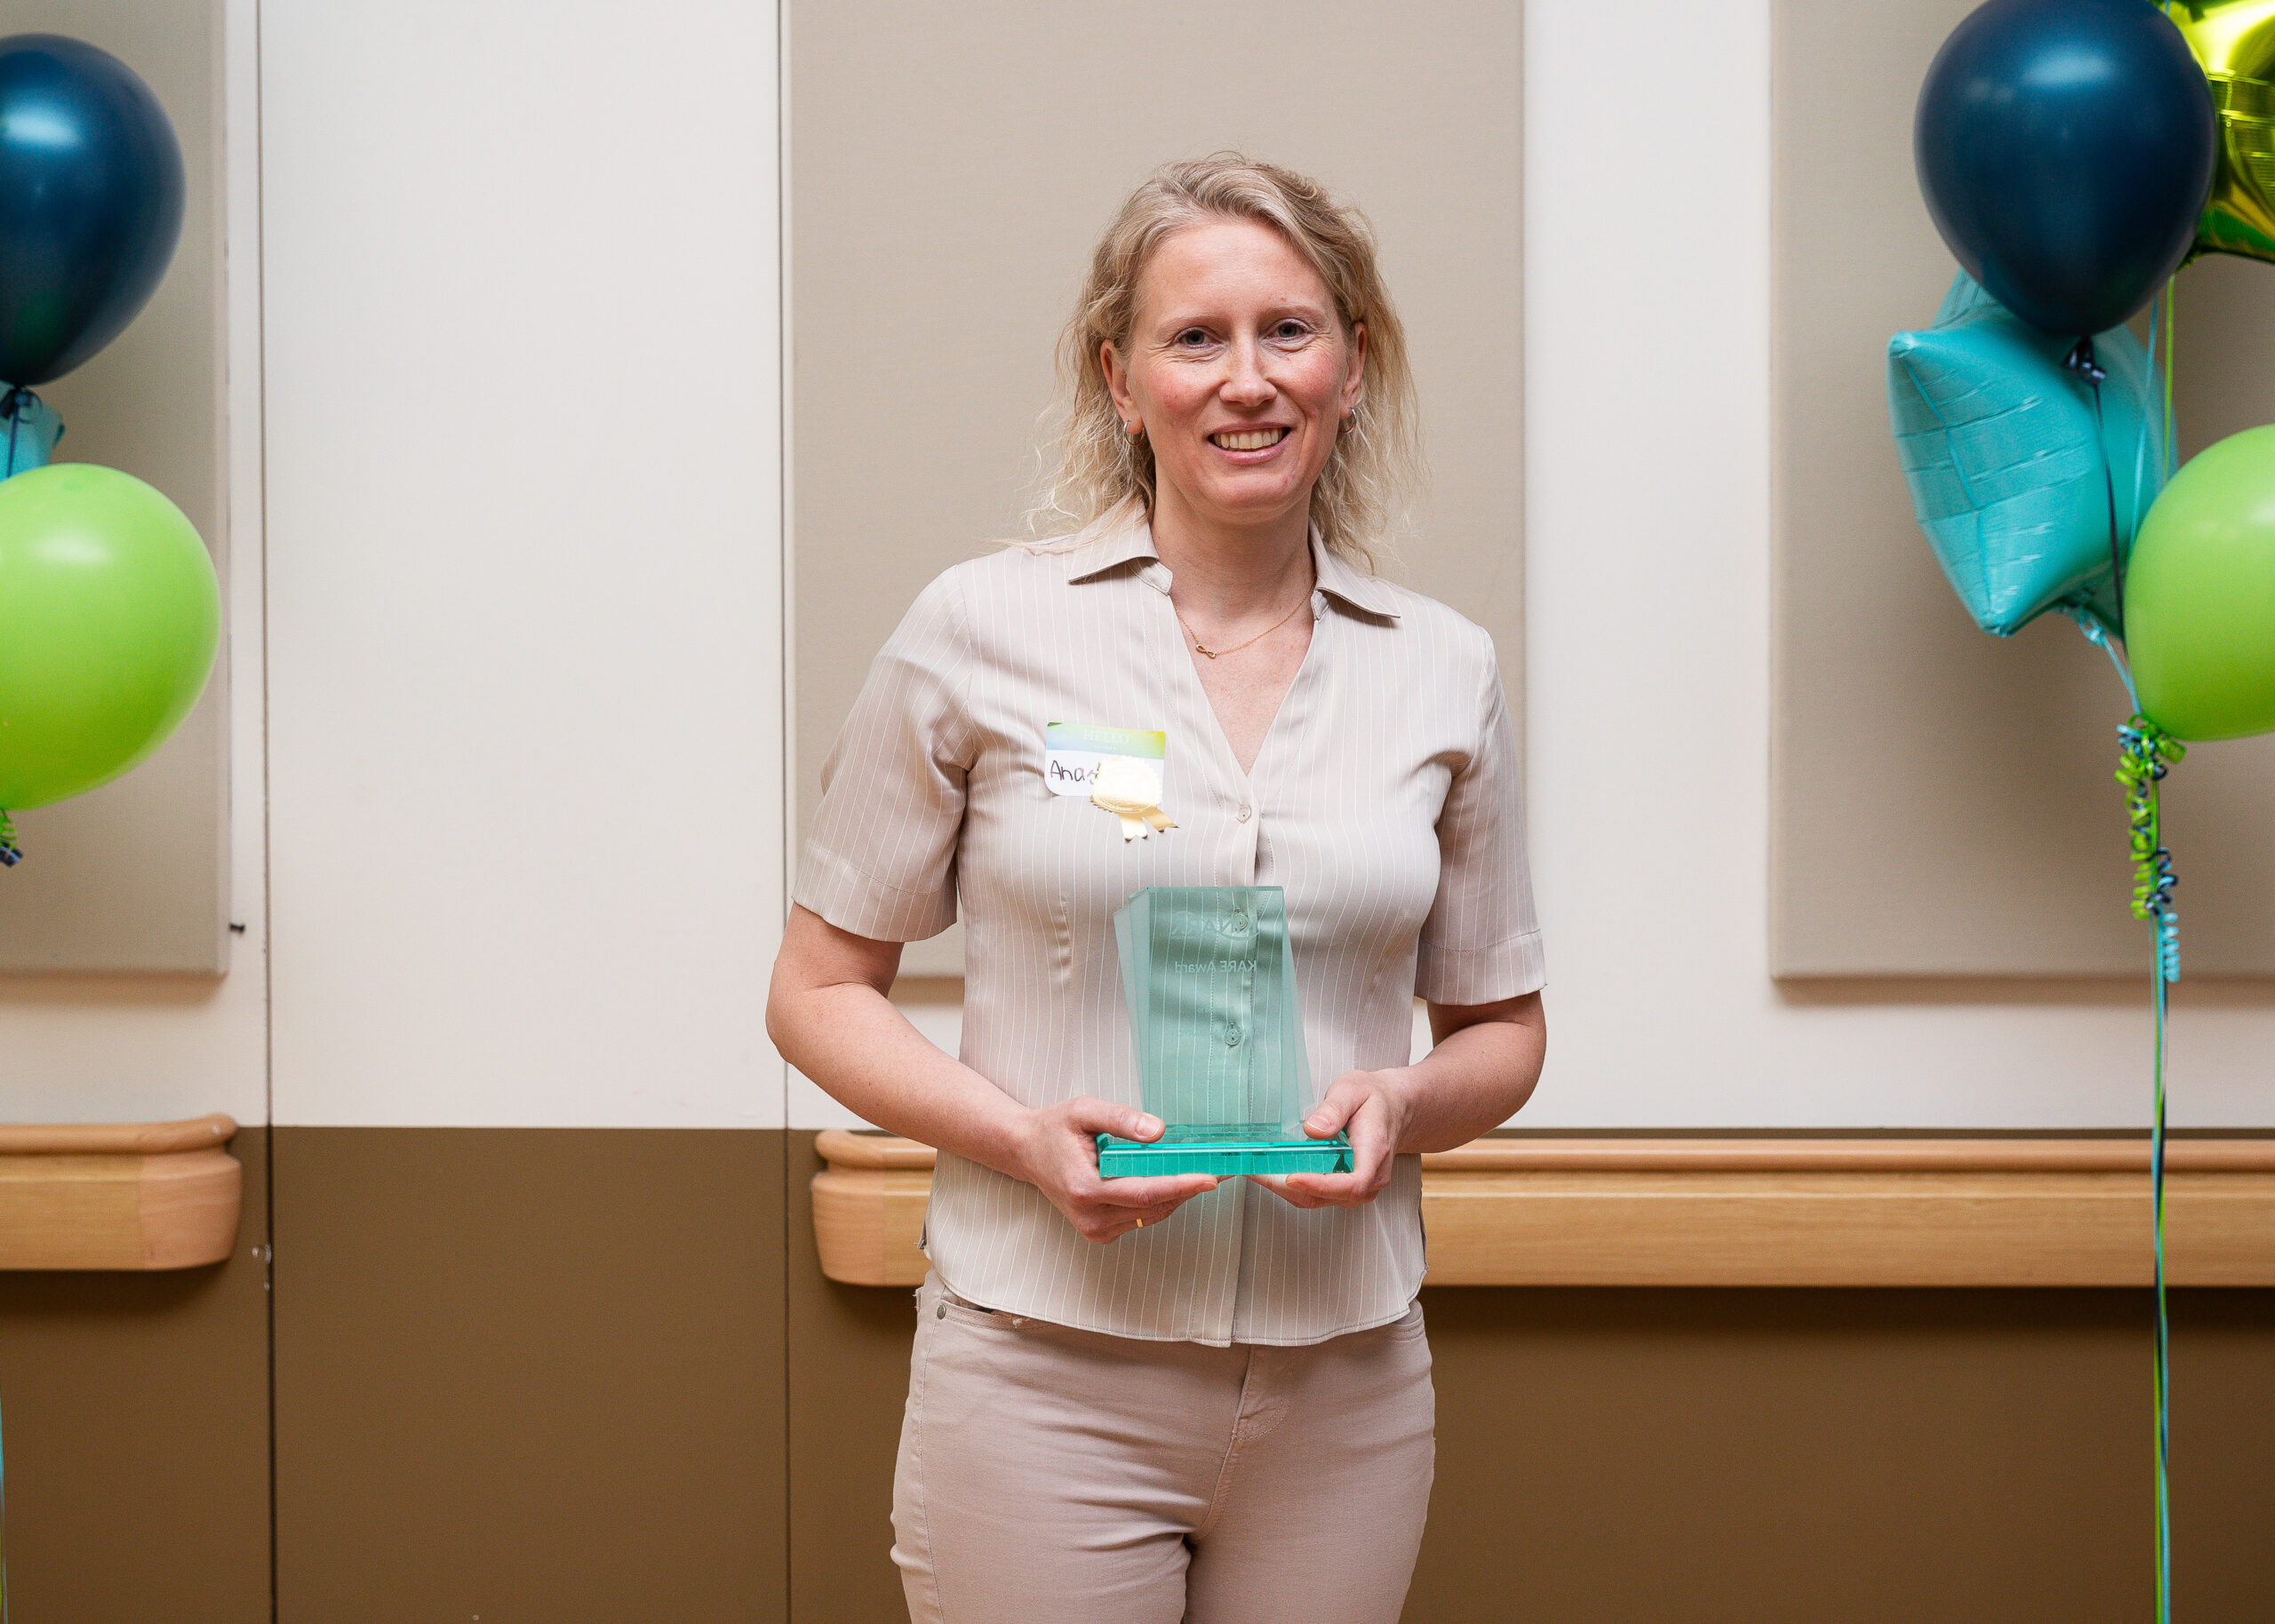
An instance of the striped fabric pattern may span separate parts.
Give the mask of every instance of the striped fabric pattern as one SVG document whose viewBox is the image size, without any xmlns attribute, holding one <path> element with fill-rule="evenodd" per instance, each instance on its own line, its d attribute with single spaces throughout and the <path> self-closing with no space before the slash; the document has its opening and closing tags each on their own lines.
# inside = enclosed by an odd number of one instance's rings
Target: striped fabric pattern
<svg viewBox="0 0 2275 1624">
<path fill-rule="evenodd" d="M 964 920 L 967 974 L 961 1059 L 1023 1103 L 1038 1108 L 1083 1095 L 1137 1103 L 1138 1083 L 1111 917 L 1133 892 L 1150 885 L 1274 884 L 1284 887 L 1312 1074 L 1321 1088 L 1345 1071 L 1407 1063 L 1413 995 L 1455 1006 L 1507 999 L 1541 987 L 1545 974 L 1527 865 L 1516 752 L 1489 636 L 1441 604 L 1361 572 L 1314 543 L 1313 639 L 1249 775 L 1241 772 L 1216 720 L 1169 601 L 1169 574 L 1141 523 L 1058 551 L 1012 548 L 951 569 L 927 587 L 875 661 L 824 769 L 825 792 L 804 848 L 794 899 L 839 927 L 872 939 L 911 941 Z M 1424 1270 L 1418 1158 L 1399 1157 L 1389 1190 L 1364 1208 L 1299 1211 L 1242 1178 L 1185 1205 L 1169 1221 L 1102 1246 L 1082 1238 L 1034 1187 L 944 1152 L 934 1176 L 925 1246 L 942 1281 L 967 1302 L 1113 1335 L 1213 1343 L 1305 1344 L 1398 1319 L 1415 1298 Z M 1044 786 L 1044 728 L 1054 721 L 1166 731 L 1162 804 L 1176 829 L 1128 842 L 1112 814 Z"/>
</svg>

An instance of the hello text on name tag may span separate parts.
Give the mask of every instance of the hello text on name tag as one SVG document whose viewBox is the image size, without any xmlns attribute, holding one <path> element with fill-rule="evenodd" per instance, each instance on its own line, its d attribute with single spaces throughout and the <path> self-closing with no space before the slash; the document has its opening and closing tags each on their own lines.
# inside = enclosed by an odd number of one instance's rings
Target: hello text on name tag
<svg viewBox="0 0 2275 1624">
<path fill-rule="evenodd" d="M 1044 780 L 1051 794 L 1088 798 L 1092 792 L 1099 766 L 1116 757 L 1135 758 L 1150 766 L 1158 784 L 1165 761 L 1166 734 L 1162 732 L 1055 722 L 1046 726 Z"/>
</svg>

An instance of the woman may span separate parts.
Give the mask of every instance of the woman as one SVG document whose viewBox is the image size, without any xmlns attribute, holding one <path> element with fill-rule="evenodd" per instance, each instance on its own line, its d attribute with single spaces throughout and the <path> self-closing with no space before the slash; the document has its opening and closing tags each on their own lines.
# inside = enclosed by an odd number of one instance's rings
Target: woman
<svg viewBox="0 0 2275 1624">
<path fill-rule="evenodd" d="M 1433 1399 L 1417 1294 L 1424 1266 L 1417 1152 L 1454 1147 L 1507 1118 L 1529 1096 L 1543 1057 L 1542 962 L 1523 852 L 1514 747 L 1489 637 L 1446 608 L 1372 577 L 1368 561 L 1413 459 L 1411 378 L 1364 221 L 1302 176 L 1227 155 L 1166 167 L 1130 197 L 1101 242 L 1060 354 L 1066 423 L 1053 497 L 1076 534 L 957 566 L 928 587 L 876 661 L 829 760 L 769 1003 L 769 1029 L 789 1060 L 864 1118 L 939 1148 L 894 1506 L 896 1557 L 917 1620 L 1370 1621 L 1397 1618 L 1420 1538 L 1432 1472 Z M 1163 884 L 1283 886 L 1313 1074 L 1333 1079 L 1305 1129 L 1350 1136 L 1351 1173 L 1100 1179 L 1094 1134 L 1157 1139 L 1164 1124 L 1139 1111 L 1111 916 L 1134 892 Z M 886 1000 L 902 943 L 944 929 L 962 909 L 968 972 L 961 1062 L 930 1047 Z M 1045 749 L 1054 722 L 1164 734 L 1158 807 L 1094 804 Z M 1411 997 L 1428 999 L 1436 1047 L 1409 1066 Z"/>
</svg>

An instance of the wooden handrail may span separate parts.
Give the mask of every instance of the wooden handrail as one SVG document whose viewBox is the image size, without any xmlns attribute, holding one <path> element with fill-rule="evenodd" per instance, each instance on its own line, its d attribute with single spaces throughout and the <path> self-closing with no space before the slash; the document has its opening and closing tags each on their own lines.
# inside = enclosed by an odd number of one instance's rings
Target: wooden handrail
<svg viewBox="0 0 2275 1624">
<path fill-rule="evenodd" d="M 1802 1139 L 1745 1140 L 1698 1137 L 1684 1139 L 1479 1139 L 1456 1150 L 1422 1157 L 1425 1171 L 1467 1172 L 1551 1170 L 1587 1171 L 1805 1172 L 2148 1172 L 2151 1149 L 2145 1139 Z M 2175 1140 L 2167 1142 L 2167 1166 L 2170 1171 L 2275 1172 L 2275 1140 Z"/>
<path fill-rule="evenodd" d="M 116 1123 L 76 1125 L 0 1124 L 0 1155 L 164 1155 L 219 1147 L 228 1142 L 237 1132 L 237 1123 L 226 1114 L 215 1113 L 192 1119 L 157 1123 Z"/>
<path fill-rule="evenodd" d="M 231 1118 L 219 1113 L 187 1121 L 92 1125 L 0 1125 L 0 1270 L 139 1270 L 188 1268 L 219 1263 L 233 1252 L 242 1216 L 243 1166 L 225 1148 L 237 1130 Z"/>
<path fill-rule="evenodd" d="M 2143 1285 L 2150 1274 L 2148 1146 L 2139 1138 L 1490 1138 L 1422 1158 L 1422 1212 L 1429 1239 L 1429 1284 L 1442 1286 L 2093 1286 Z M 817 1240 L 827 1278 L 852 1285 L 910 1285 L 927 1266 L 917 1247 L 935 1153 L 907 1139 L 831 1130 L 818 1136 L 826 1167 L 811 1181 Z M 2275 1138 L 2189 1138 L 2168 1142 L 2168 1272 L 2176 1285 L 2275 1286 Z"/>
<path fill-rule="evenodd" d="M 868 1169 L 930 1170 L 935 1166 L 935 1149 L 907 1138 L 831 1128 L 818 1134 L 817 1150 L 825 1160 L 836 1166 Z"/>
<path fill-rule="evenodd" d="M 1450 1151 L 1423 1155 L 1425 1172 L 1615 1171 L 1721 1172 L 2147 1172 L 2151 1150 L 2145 1139 L 2013 1138 L 1855 1139 L 1726 1139 L 1704 1138 L 1481 1138 Z M 834 1129 L 820 1133 L 817 1149 L 826 1161 L 839 1167 L 922 1170 L 934 1166 L 934 1150 L 906 1138 Z M 2172 1172 L 2275 1172 L 2275 1139 L 2169 1139 L 2166 1164 Z"/>
</svg>

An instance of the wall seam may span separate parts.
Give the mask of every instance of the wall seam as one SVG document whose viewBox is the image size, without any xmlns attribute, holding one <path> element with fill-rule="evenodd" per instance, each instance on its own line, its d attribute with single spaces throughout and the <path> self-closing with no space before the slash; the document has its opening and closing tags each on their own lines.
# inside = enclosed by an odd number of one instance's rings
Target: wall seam
<svg viewBox="0 0 2275 1624">
<path fill-rule="evenodd" d="M 777 92 L 776 163 L 778 448 L 778 716 L 780 843 L 780 914 L 785 924 L 789 913 L 795 837 L 796 768 L 794 682 L 794 563 L 793 545 L 792 368 L 790 216 L 790 0 L 775 0 Z M 797 1488 L 793 1452 L 793 1357 L 790 1239 L 792 1214 L 788 1063 L 776 1055 L 782 1131 L 779 1136 L 782 1266 L 779 1278 L 781 1426 L 781 1619 L 792 1620 L 795 1604 L 794 1506 Z"/>
<path fill-rule="evenodd" d="M 266 1322 L 268 1496 L 268 1586 L 271 1624 L 279 1624 L 281 1614 L 278 1501 L 277 1374 L 275 1262 L 276 1232 L 274 1048 L 274 998 L 271 862 L 269 603 L 266 546 L 267 529 L 265 253 L 265 133 L 262 89 L 262 14 L 260 0 L 243 0 L 243 25 L 251 28 L 252 240 L 248 259 L 253 282 L 253 332 L 255 467 L 259 543 L 258 552 L 260 746 L 259 757 L 261 796 L 259 848 L 262 1055 L 264 1100 L 263 1213 L 263 1264 Z"/>
</svg>

